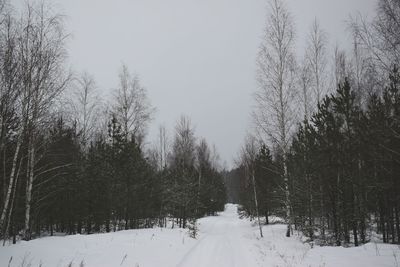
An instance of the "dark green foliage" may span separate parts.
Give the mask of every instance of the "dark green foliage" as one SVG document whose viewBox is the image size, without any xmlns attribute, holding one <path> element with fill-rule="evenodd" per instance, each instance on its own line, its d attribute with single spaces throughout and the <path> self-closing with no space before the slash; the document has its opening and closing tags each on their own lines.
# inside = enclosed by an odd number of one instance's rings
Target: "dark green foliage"
<svg viewBox="0 0 400 267">
<path fill-rule="evenodd" d="M 254 166 L 255 170 L 255 174 L 256 192 L 258 200 L 259 212 L 260 216 L 265 216 L 265 223 L 269 224 L 268 216 L 273 215 L 283 216 L 284 212 L 284 206 L 282 201 L 284 194 L 282 187 L 283 182 L 280 174 L 283 172 L 279 157 L 276 159 L 273 158 L 269 149 L 265 144 L 261 144 L 258 152 L 255 158 Z M 252 178 L 245 175 L 245 166 L 240 166 L 236 171 L 240 176 L 240 203 L 245 213 L 253 218 L 256 216 L 256 209 L 254 199 L 254 192 Z"/>
<path fill-rule="evenodd" d="M 399 206 L 400 144 L 398 136 L 400 129 L 400 99 L 398 89 L 400 78 L 396 67 L 389 76 L 390 86 L 383 90 L 382 96 L 370 95 L 366 109 L 362 110 L 355 101 L 356 95 L 351 89 L 347 79 L 340 85 L 336 93 L 325 98 L 312 118 L 310 122 L 304 122 L 299 128 L 291 148 L 289 166 L 293 214 L 296 226 L 311 239 L 317 238 L 319 242 L 339 245 L 352 243 L 356 246 L 369 240 L 372 230 L 381 233 L 383 242 L 400 243 Z"/>
<path fill-rule="evenodd" d="M 288 163 L 291 219 L 296 229 L 302 231 L 310 240 L 321 244 L 344 245 L 358 245 L 369 241 L 374 232 L 379 233 L 385 243 L 400 243 L 400 74 L 396 66 L 389 75 L 389 86 L 382 89 L 382 95 L 370 95 L 365 107 L 360 107 L 356 95 L 347 79 L 340 85 L 335 93 L 325 97 L 310 120 L 300 124 L 294 137 L 287 157 Z M 255 179 L 260 213 L 268 219 L 268 214 L 283 217 L 285 206 L 281 179 L 283 170 L 279 154 L 272 157 L 265 145 L 261 145 L 255 161 Z M 235 171 L 240 178 L 240 203 L 247 215 L 255 216 L 256 212 L 252 182 L 245 173 L 245 167 L 241 166 Z"/>
<path fill-rule="evenodd" d="M 152 227 L 156 225 L 163 227 L 167 226 L 167 219 L 172 219 L 175 226 L 175 217 L 180 227 L 189 227 L 193 237 L 197 236 L 196 219 L 204 215 L 213 215 L 218 211 L 223 210 L 226 199 L 222 175 L 213 167 L 209 158 L 202 160 L 202 164 L 197 164 L 198 159 L 194 157 L 188 161 L 186 155 L 176 161 L 184 164 L 172 164 L 161 170 L 154 169 L 146 158 L 140 145 L 134 137 L 125 137 L 118 122 L 113 116 L 108 126 L 107 136 L 97 135 L 87 148 L 83 147 L 74 125 L 68 126 L 62 118 L 54 119 L 46 135 L 41 136 L 42 146 L 35 173 L 31 229 L 34 237 L 46 233 L 53 235 L 55 231 L 68 234 L 106 232 L 127 229 Z M 16 236 L 23 227 L 24 218 L 25 160 L 21 159 L 20 179 L 15 189 L 17 194 L 7 236 Z M 200 184 L 198 178 L 201 172 Z"/>
</svg>

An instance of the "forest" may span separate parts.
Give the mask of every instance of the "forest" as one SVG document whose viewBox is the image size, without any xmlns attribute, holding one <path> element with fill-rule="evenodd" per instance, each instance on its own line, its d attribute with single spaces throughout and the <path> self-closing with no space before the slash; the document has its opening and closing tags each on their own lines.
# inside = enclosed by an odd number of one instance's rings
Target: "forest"
<svg viewBox="0 0 400 267">
<path fill-rule="evenodd" d="M 256 106 L 252 115 L 257 130 L 248 136 L 242 149 L 235 169 L 228 174 L 236 183 L 236 197 L 243 206 L 243 212 L 262 223 L 269 224 L 268 216 L 274 215 L 283 218 L 288 227 L 286 235 L 290 236 L 294 230 L 299 230 L 311 241 L 321 245 L 356 246 L 368 242 L 377 234 L 384 243 L 400 244 L 400 90 L 399 56 L 400 52 L 400 2 L 395 0 L 378 0 L 375 19 L 366 20 L 361 15 L 350 17 L 348 30 L 352 45 L 350 52 L 336 46 L 334 51 L 329 51 L 326 33 L 316 19 L 310 28 L 303 60 L 295 61 L 295 29 L 289 9 L 283 1 L 273 0 L 271 4 L 263 41 L 260 47 L 257 63 L 259 88 L 254 95 Z"/>
<path fill-rule="evenodd" d="M 118 82 L 108 102 L 100 98 L 95 80 L 89 73 L 77 73 L 67 68 L 66 60 L 68 55 L 66 46 L 69 36 L 65 29 L 63 16 L 46 2 L 39 3 L 27 1 L 20 11 L 7 2 L 2 1 L 0 12 L 0 178 L 0 231 L 3 240 L 12 239 L 14 244 L 19 239 L 27 240 L 56 233 L 75 234 L 87 234 L 131 229 L 172 226 L 192 229 L 194 235 L 196 230 L 196 219 L 205 215 L 212 215 L 224 208 L 225 200 L 225 189 L 216 150 L 204 139 L 195 136 L 194 127 L 189 117 L 183 115 L 177 121 L 173 136 L 169 137 L 165 127 L 159 128 L 159 141 L 150 148 L 144 140 L 155 110 L 137 76 L 130 73 L 127 65 L 122 65 L 119 71 Z"/>
</svg>

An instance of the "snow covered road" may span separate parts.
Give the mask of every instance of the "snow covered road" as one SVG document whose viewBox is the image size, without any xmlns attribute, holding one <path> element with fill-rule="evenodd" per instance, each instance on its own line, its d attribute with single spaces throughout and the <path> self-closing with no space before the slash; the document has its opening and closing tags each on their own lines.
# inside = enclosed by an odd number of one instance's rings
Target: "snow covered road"
<svg viewBox="0 0 400 267">
<path fill-rule="evenodd" d="M 233 205 L 228 204 L 224 213 L 216 217 L 207 217 L 200 220 L 199 225 L 201 238 L 195 246 L 185 254 L 182 260 L 177 266 L 180 267 L 198 267 L 203 266 L 214 267 L 231 267 L 258 266 L 250 250 L 252 246 L 245 236 L 247 234 L 252 233 L 252 228 L 247 220 L 239 220 L 237 212 L 237 207 Z"/>
<path fill-rule="evenodd" d="M 225 211 L 218 216 L 206 217 L 198 220 L 199 234 L 197 239 L 190 238 L 187 229 L 170 229 L 162 228 L 131 230 L 104 234 L 61 236 L 47 237 L 34 240 L 28 242 L 22 241 L 15 245 L 8 245 L 0 248 L 0 266 L 19 267 L 115 267 L 119 266 L 126 267 L 257 267 L 317 267 L 321 266 L 328 267 L 374 267 L 378 266 L 383 267 L 400 266 L 400 247 L 396 245 L 379 244 L 371 243 L 355 248 L 331 247 L 316 247 L 311 249 L 309 245 L 301 242 L 300 237 L 296 235 L 290 238 L 285 237 L 286 226 L 281 224 L 263 226 L 264 238 L 259 238 L 258 227 L 247 219 L 239 219 L 236 205 L 227 204 Z"/>
</svg>

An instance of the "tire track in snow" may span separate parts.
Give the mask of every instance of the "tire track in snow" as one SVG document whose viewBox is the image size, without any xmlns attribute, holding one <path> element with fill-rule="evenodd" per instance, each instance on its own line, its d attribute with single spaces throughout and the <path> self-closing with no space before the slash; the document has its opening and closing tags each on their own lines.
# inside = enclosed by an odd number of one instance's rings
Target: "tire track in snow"
<svg viewBox="0 0 400 267">
<path fill-rule="evenodd" d="M 213 267 L 236 267 L 255 266 L 257 265 L 251 263 L 254 259 L 249 254 L 250 245 L 246 242 L 246 238 L 242 235 L 252 228 L 243 227 L 243 224 L 238 217 L 236 207 L 232 207 L 224 212 L 219 216 L 212 217 L 208 217 L 201 219 L 200 232 L 205 235 L 198 241 L 198 243 L 187 252 L 176 266 L 179 267 L 196 267 L 200 266 Z"/>
</svg>

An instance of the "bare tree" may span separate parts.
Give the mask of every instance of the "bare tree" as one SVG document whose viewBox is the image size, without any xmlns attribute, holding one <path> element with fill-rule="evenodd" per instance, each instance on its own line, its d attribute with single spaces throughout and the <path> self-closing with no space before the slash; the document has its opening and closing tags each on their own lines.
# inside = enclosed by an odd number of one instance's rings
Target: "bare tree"
<svg viewBox="0 0 400 267">
<path fill-rule="evenodd" d="M 167 160 L 169 149 L 169 143 L 167 131 L 165 126 L 163 125 L 162 124 L 159 128 L 158 140 L 159 142 L 159 151 L 160 159 L 159 164 L 160 170 L 167 167 Z"/>
<path fill-rule="evenodd" d="M 318 104 L 321 100 L 326 93 L 326 88 L 324 82 L 326 79 L 326 74 L 327 58 L 326 53 L 327 39 L 326 34 L 321 28 L 319 23 L 316 18 L 312 25 L 310 33 L 308 37 L 308 47 L 306 53 L 307 58 L 309 62 L 310 68 L 312 75 L 312 82 L 315 96 Z"/>
<path fill-rule="evenodd" d="M 203 137 L 199 142 L 199 143 L 196 150 L 197 154 L 197 162 L 198 168 L 200 168 L 201 169 L 203 165 L 206 165 L 211 163 L 211 151 L 207 142 Z"/>
<path fill-rule="evenodd" d="M 254 113 L 254 119 L 258 129 L 264 137 L 265 136 L 277 147 L 283 158 L 283 171 L 282 175 L 284 180 L 285 190 L 286 220 L 288 224 L 287 236 L 290 236 L 291 228 L 291 214 L 287 165 L 287 154 L 290 142 L 290 138 L 296 121 L 296 115 L 293 111 L 296 94 L 294 69 L 295 65 L 294 52 L 294 30 L 291 15 L 281 0 L 272 0 L 270 3 L 270 12 L 265 30 L 265 36 L 260 48 L 257 61 L 258 69 L 258 79 L 259 89 L 255 95 L 256 105 L 256 109 Z"/>
<path fill-rule="evenodd" d="M 189 118 L 185 116 L 182 116 L 175 127 L 175 137 L 172 148 L 173 152 L 172 153 L 173 164 L 178 168 L 187 169 L 193 167 L 195 163 L 195 158 L 196 140 L 194 134 L 194 129 L 191 122 Z"/>
<path fill-rule="evenodd" d="M 303 104 L 304 114 L 304 120 L 308 120 L 311 114 L 313 105 L 313 97 L 314 95 L 312 91 L 311 93 L 312 74 L 310 66 L 308 60 L 303 60 L 303 62 L 301 66 L 300 72 L 298 76 L 299 82 L 301 89 L 301 93 L 299 94 L 300 98 L 300 102 Z"/>
<path fill-rule="evenodd" d="M 213 169 L 218 170 L 218 171 L 223 169 L 222 164 L 221 166 L 220 159 L 221 159 L 216 147 L 215 144 L 213 144 L 211 150 L 210 163 L 211 161 L 212 167 Z"/>
<path fill-rule="evenodd" d="M 119 86 L 116 91 L 114 108 L 113 112 L 120 123 L 121 123 L 124 136 L 127 138 L 131 135 L 140 143 L 148 124 L 152 117 L 154 110 L 151 106 L 147 96 L 147 92 L 140 84 L 138 77 L 130 74 L 127 66 L 123 64 L 119 76 Z"/>
<path fill-rule="evenodd" d="M 65 73 L 63 63 L 66 55 L 65 46 L 65 40 L 67 36 L 64 31 L 63 21 L 61 16 L 52 12 L 50 8 L 43 3 L 34 6 L 28 3 L 22 15 L 21 23 L 20 27 L 21 33 L 18 46 L 21 63 L 21 80 L 22 84 L 21 107 L 21 116 L 24 120 L 21 127 L 20 138 L 22 138 L 22 133 L 27 132 L 27 162 L 26 173 L 27 177 L 25 209 L 25 216 L 24 239 L 30 239 L 30 215 L 33 185 L 35 176 L 35 167 L 37 160 L 38 135 L 45 123 L 54 100 L 66 87 L 70 79 L 70 75 Z"/>
<path fill-rule="evenodd" d="M 4 139 L 10 130 L 11 125 L 16 109 L 16 104 L 20 91 L 19 85 L 21 80 L 18 77 L 19 69 L 16 44 L 17 40 L 17 30 L 16 23 L 10 12 L 6 12 L 3 15 L 4 7 L 4 2 L 0 1 L 0 14 L 1 18 L 0 25 L 0 58 L 1 62 L 0 75 L 0 150 L 1 152 L 4 145 Z"/>
<path fill-rule="evenodd" d="M 339 48 L 339 46 L 335 46 L 334 52 L 333 69 L 333 75 L 334 73 L 333 82 L 333 90 L 336 90 L 338 85 L 344 82 L 346 78 L 352 76 L 351 73 L 351 65 L 347 57 L 347 55 L 345 51 Z"/>
<path fill-rule="evenodd" d="M 368 59 L 370 59 L 372 64 L 376 67 L 379 72 L 384 72 L 385 75 L 377 75 L 385 78 L 387 73 L 391 71 L 394 65 L 400 65 L 400 2 L 397 0 L 379 0 L 377 7 L 377 14 L 374 19 L 370 21 L 360 15 L 351 18 L 350 26 L 353 34 L 356 39 L 360 49 L 363 49 L 367 51 Z M 381 78 L 381 83 L 385 83 L 384 79 Z"/>
<path fill-rule="evenodd" d="M 151 148 L 148 151 L 150 161 L 154 167 L 156 169 L 160 171 L 164 170 L 167 166 L 167 161 L 169 153 L 169 145 L 170 147 L 167 131 L 164 125 L 160 125 L 158 129 L 158 132 L 157 139 L 153 144 Z"/>
<path fill-rule="evenodd" d="M 21 91 L 21 86 L 20 71 L 17 42 L 19 31 L 16 23 L 8 11 L 5 14 L 1 13 L 2 18 L 0 25 L 0 57 L 1 61 L 0 76 L 0 154 L 2 155 L 4 168 L 8 163 L 5 154 L 8 139 L 14 140 L 16 144 L 11 164 L 11 171 L 9 175 L 3 173 L 3 204 L 0 220 L 0 230 L 5 233 L 4 224 L 6 219 L 7 213 L 11 214 L 12 210 L 12 204 L 15 194 L 12 193 L 17 183 L 16 174 L 18 167 L 18 159 L 20 155 L 20 148 L 22 144 L 22 131 L 21 127 L 17 127 L 20 123 L 17 114 L 19 110 L 18 103 Z M 1 11 L 5 11 L 2 7 Z"/>
<path fill-rule="evenodd" d="M 360 48 L 359 42 L 356 36 L 353 35 L 354 39 L 353 44 L 353 51 L 351 60 L 352 76 L 353 85 L 352 86 L 353 90 L 355 90 L 356 94 L 356 101 L 361 108 L 364 104 L 364 103 L 367 98 L 374 90 L 374 84 L 367 84 L 363 81 L 366 81 L 369 69 L 371 66 L 368 59 L 365 55 L 364 50 Z"/>
<path fill-rule="evenodd" d="M 400 1 L 396 0 L 380 0 L 378 3 L 377 16 L 372 26 L 379 37 L 377 41 L 382 40 L 378 45 L 382 53 L 386 52 L 388 64 L 399 64 L 400 60 Z"/>
<path fill-rule="evenodd" d="M 375 61 L 371 56 L 369 51 L 365 47 L 362 40 L 360 40 L 358 29 L 354 25 L 350 24 L 350 30 L 352 34 L 353 38 L 353 43 L 352 56 L 350 60 L 351 64 L 351 68 L 352 80 L 353 82 L 352 87 L 356 93 L 356 99 L 360 107 L 364 106 L 366 98 L 370 95 L 377 92 L 380 83 L 377 72 L 377 66 Z"/>
<path fill-rule="evenodd" d="M 259 208 L 257 194 L 257 188 L 255 176 L 256 160 L 259 148 L 257 144 L 257 141 L 255 137 L 249 134 L 246 138 L 245 143 L 240 152 L 239 165 L 244 166 L 246 179 L 248 181 L 250 181 L 253 190 L 254 204 L 255 206 L 258 225 L 259 227 L 260 237 L 263 237 L 263 233 L 259 213 Z"/>
<path fill-rule="evenodd" d="M 94 79 L 89 73 L 84 72 L 80 76 L 76 81 L 73 98 L 71 101 L 73 116 L 73 118 L 76 122 L 78 131 L 80 135 L 81 142 L 84 148 L 86 148 L 90 140 L 92 140 L 93 136 L 98 125 L 98 115 L 101 111 L 101 99 L 99 95 L 96 91 L 97 87 Z"/>
</svg>

